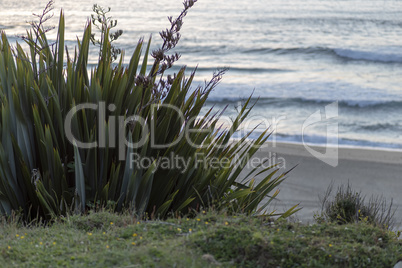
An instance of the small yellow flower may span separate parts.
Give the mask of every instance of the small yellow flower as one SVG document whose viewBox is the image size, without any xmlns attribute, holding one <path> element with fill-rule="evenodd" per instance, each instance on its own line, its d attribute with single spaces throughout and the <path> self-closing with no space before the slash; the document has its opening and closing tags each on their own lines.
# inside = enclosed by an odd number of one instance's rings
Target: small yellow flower
<svg viewBox="0 0 402 268">
<path fill-rule="evenodd" d="M 205 223 L 206 225 L 209 224 L 207 221 Z"/>
<path fill-rule="evenodd" d="M 16 234 L 16 237 L 19 237 L 19 234 Z"/>
<path fill-rule="evenodd" d="M 141 236 L 140 237 L 139 236 L 140 240 L 144 238 Z"/>
<path fill-rule="evenodd" d="M 8 246 L 9 251 L 11 248 L 11 246 Z"/>
<path fill-rule="evenodd" d="M 25 237 L 27 234 L 28 233 L 24 233 Z"/>
<path fill-rule="evenodd" d="M 19 238 L 23 239 L 26 237 L 22 236 Z"/>
<path fill-rule="evenodd" d="M 136 237 L 138 235 L 135 233 L 131 236 Z"/>
<path fill-rule="evenodd" d="M 130 243 L 133 245 L 136 245 L 136 243 L 134 242 Z"/>
<path fill-rule="evenodd" d="M 202 211 L 203 214 L 207 214 L 206 213 L 205 209 L 204 211 Z"/>
<path fill-rule="evenodd" d="M 189 230 L 190 234 L 192 231 L 191 227 Z"/>
<path fill-rule="evenodd" d="M 88 233 L 88 236 L 92 236 L 92 233 Z"/>
<path fill-rule="evenodd" d="M 110 221 L 110 225 L 113 225 L 115 223 L 111 222 Z"/>
<path fill-rule="evenodd" d="M 226 227 L 228 225 L 230 224 L 227 222 L 225 222 Z"/>
<path fill-rule="evenodd" d="M 189 218 L 186 218 L 186 221 L 189 221 Z"/>
<path fill-rule="evenodd" d="M 103 235 L 107 234 L 105 233 L 107 232 L 103 232 Z"/>
<path fill-rule="evenodd" d="M 181 232 L 183 230 L 181 228 L 177 228 L 177 231 Z"/>
<path fill-rule="evenodd" d="M 53 245 L 56 245 L 56 242 L 53 242 Z"/>
<path fill-rule="evenodd" d="M 198 219 L 197 217 L 197 221 L 200 221 L 199 217 Z"/>
<path fill-rule="evenodd" d="M 278 232 L 281 230 L 278 228 L 277 231 Z"/>
<path fill-rule="evenodd" d="M 138 224 L 140 224 L 139 220 L 137 223 Z"/>
<path fill-rule="evenodd" d="M 330 253 L 329 257 L 331 258 L 332 256 Z"/>
<path fill-rule="evenodd" d="M 43 242 L 39 242 L 40 245 L 43 245 Z"/>
<path fill-rule="evenodd" d="M 106 248 L 109 249 L 109 245 L 106 245 Z"/>
<path fill-rule="evenodd" d="M 329 247 L 332 247 L 334 245 L 330 244 L 329 243 Z"/>
</svg>

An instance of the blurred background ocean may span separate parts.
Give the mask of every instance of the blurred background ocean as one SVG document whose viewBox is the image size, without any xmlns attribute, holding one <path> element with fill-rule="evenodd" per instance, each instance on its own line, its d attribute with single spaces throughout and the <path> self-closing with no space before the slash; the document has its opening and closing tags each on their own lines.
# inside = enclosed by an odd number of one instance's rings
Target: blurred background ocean
<svg viewBox="0 0 402 268">
<path fill-rule="evenodd" d="M 374 1 L 304 0 L 257 0 L 249 1 L 235 0 L 225 1 L 199 0 L 185 19 L 180 42 L 176 50 L 183 55 L 174 70 L 183 65 L 188 65 L 188 73 L 197 66 L 196 82 L 201 83 L 211 78 L 213 71 L 220 67 L 230 67 L 222 81 L 209 98 L 206 108 L 213 106 L 218 110 L 228 106 L 225 114 L 232 118 L 236 113 L 235 107 L 253 93 L 253 98 L 260 98 L 250 116 L 251 127 L 262 120 L 267 123 L 261 125 L 256 134 L 270 123 L 273 128 L 276 141 L 301 142 L 303 133 L 304 141 L 314 144 L 323 144 L 337 140 L 343 146 L 372 147 L 395 150 L 402 150 L 402 0 Z M 54 17 L 48 25 L 56 25 L 61 7 L 66 14 L 66 35 L 67 45 L 72 48 L 76 42 L 76 37 L 82 38 L 83 30 L 92 12 L 92 5 L 96 3 L 105 7 L 111 7 L 111 16 L 119 22 L 116 28 L 125 32 L 116 42 L 116 46 L 125 50 L 127 62 L 139 38 L 153 35 L 152 48 L 162 44 L 158 32 L 170 26 L 166 16 L 177 16 L 182 8 L 182 0 L 141 1 L 137 0 L 87 1 L 68 0 L 55 2 Z M 21 41 L 16 35 L 24 34 L 29 27 L 26 21 L 34 19 L 32 13 L 40 13 L 47 1 L 12 1 L 0 0 L 0 30 L 4 30 L 12 42 Z M 305 126 L 305 120 L 316 111 L 324 111 L 325 106 L 338 101 L 338 118 Z M 327 133 L 327 124 L 339 124 L 339 133 Z M 97 60 L 97 50 L 93 48 L 90 60 L 94 65 Z"/>
</svg>

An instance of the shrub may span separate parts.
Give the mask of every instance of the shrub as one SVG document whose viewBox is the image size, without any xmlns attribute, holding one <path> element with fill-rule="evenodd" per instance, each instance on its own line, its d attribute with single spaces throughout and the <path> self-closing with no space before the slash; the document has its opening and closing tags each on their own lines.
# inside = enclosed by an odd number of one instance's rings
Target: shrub
<svg viewBox="0 0 402 268">
<path fill-rule="evenodd" d="M 381 196 L 371 196 L 368 203 L 365 201 L 365 197 L 359 192 L 354 191 L 348 182 L 347 186 L 342 185 L 338 187 L 335 196 L 331 199 L 330 199 L 333 189 L 333 183 L 329 186 L 325 194 L 321 199 L 322 208 L 321 210 L 321 214 L 318 218 L 332 222 L 335 222 L 339 224 L 354 223 L 363 221 L 383 228 L 390 229 L 394 225 L 393 218 L 395 211 L 392 207 L 393 205 L 392 199 L 388 206 L 386 199 Z"/>
<path fill-rule="evenodd" d="M 185 213 L 201 207 L 209 207 L 250 214 L 261 213 L 278 192 L 273 193 L 266 204 L 260 205 L 261 201 L 282 182 L 286 174 L 275 175 L 278 169 L 274 166 L 261 170 L 255 169 L 239 182 L 239 175 L 248 161 L 269 137 L 268 129 L 255 140 L 247 141 L 248 135 L 234 142 L 231 138 L 250 111 L 250 99 L 246 101 L 230 129 L 220 130 L 216 128 L 219 116 L 210 111 L 200 117 L 200 111 L 209 95 L 219 82 L 224 71 L 217 72 L 206 86 L 191 89 L 194 73 L 186 78 L 184 66 L 176 74 L 166 76 L 165 72 L 180 56 L 167 54 L 179 42 L 182 20 L 195 1 L 187 0 L 184 4 L 184 9 L 176 19 L 169 18 L 172 27 L 160 33 L 164 44 L 150 54 L 154 59 L 152 68 L 147 68 L 151 38 L 143 54 L 144 42 L 140 39 L 127 66 L 123 64 L 124 52 L 115 49 L 110 43 L 117 38 L 109 29 L 117 24 L 104 19 L 105 10 L 97 8 L 93 19 L 100 18 L 101 42 L 96 42 L 90 23 L 86 26 L 82 39 L 77 41 L 77 49 L 71 54 L 64 47 L 64 15 L 61 11 L 56 42 L 49 43 L 44 26 L 52 1 L 47 7 L 24 39 L 29 46 L 29 54 L 17 43 L 15 48 L 11 47 L 5 34 L 1 35 L 0 52 L 0 210 L 3 215 L 22 208 L 25 218 L 40 216 L 48 220 L 71 211 L 84 212 L 94 206 L 112 206 L 116 212 L 128 207 L 140 215 L 164 217 L 170 213 Z M 189 161 L 186 169 L 158 167 L 158 161 L 173 154 Z M 88 55 L 91 41 L 100 46 L 100 56 L 97 66 L 88 72 Z M 225 166 L 216 167 L 196 165 L 199 154 L 208 159 L 228 160 Z M 152 159 L 147 167 L 131 165 L 130 157 L 134 155 L 140 159 Z M 257 172 L 265 176 L 257 185 L 253 179 Z M 280 215 L 284 218 L 296 211 L 296 206 Z M 152 143 L 169 145 L 163 148 L 156 148 Z M 111 64 L 120 52 L 121 56 L 118 63 Z M 142 143 L 138 146 L 125 146 L 136 143 Z"/>
</svg>

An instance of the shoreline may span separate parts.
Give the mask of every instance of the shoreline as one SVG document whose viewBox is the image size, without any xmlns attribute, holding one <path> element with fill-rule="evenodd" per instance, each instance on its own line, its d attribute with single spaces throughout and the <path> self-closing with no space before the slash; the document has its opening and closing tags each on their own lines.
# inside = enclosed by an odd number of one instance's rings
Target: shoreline
<svg viewBox="0 0 402 268">
<path fill-rule="evenodd" d="M 267 146 L 256 151 L 255 158 L 263 158 L 270 154 L 284 162 L 279 172 L 284 172 L 296 166 L 286 177 L 287 177 L 279 186 L 280 192 L 277 200 L 273 201 L 269 207 L 269 210 L 283 211 L 299 203 L 303 209 L 296 213 L 295 217 L 304 222 L 313 222 L 314 213 L 321 211 L 319 197 L 324 194 L 330 184 L 333 183 L 333 194 L 339 185 L 345 185 L 349 182 L 353 190 L 360 192 L 367 202 L 371 196 L 382 196 L 387 200 L 387 204 L 393 199 L 392 209 L 396 209 L 394 217 L 395 224 L 394 228 L 402 229 L 402 176 L 402 151 L 395 151 L 360 148 L 339 147 L 337 154 L 337 166 L 332 166 L 313 156 L 304 145 L 300 144 L 277 142 L 267 142 Z M 331 156 L 335 157 L 336 146 L 327 148 L 321 146 L 311 145 L 307 146 L 319 153 L 330 152 Z"/>
<path fill-rule="evenodd" d="M 379 147 L 350 146 L 345 146 L 341 145 L 337 146 L 331 145 L 331 144 L 327 146 L 308 143 L 306 143 L 306 146 L 311 148 L 318 152 L 323 153 L 328 149 L 334 151 L 338 148 L 338 159 L 345 160 L 355 160 L 375 162 L 379 163 L 402 164 L 402 150 L 400 149 L 385 148 Z M 295 142 L 277 142 L 267 141 L 266 144 L 269 145 L 261 150 L 270 150 L 271 152 L 275 152 L 285 154 L 297 155 L 305 157 L 315 157 L 307 151 L 305 146 L 301 143 Z"/>
</svg>

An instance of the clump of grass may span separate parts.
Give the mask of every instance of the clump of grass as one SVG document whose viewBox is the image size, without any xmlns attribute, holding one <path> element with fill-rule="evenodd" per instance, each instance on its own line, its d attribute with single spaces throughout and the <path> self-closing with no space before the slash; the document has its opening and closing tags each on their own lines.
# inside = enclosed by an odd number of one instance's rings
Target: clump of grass
<svg viewBox="0 0 402 268">
<path fill-rule="evenodd" d="M 78 215 L 73 215 L 61 218 L 63 221 L 68 222 L 71 226 L 76 228 L 80 230 L 88 231 L 101 230 L 105 231 L 112 226 L 117 226 L 119 227 L 128 225 L 137 222 L 136 218 L 128 213 L 115 214 L 110 210 L 104 210 L 96 211 L 91 210 L 84 218 Z"/>
<path fill-rule="evenodd" d="M 331 199 L 333 188 L 333 183 L 331 183 L 326 192 L 320 199 L 322 205 L 321 210 L 321 214 L 315 218 L 319 221 L 325 221 L 334 222 L 339 224 L 354 223 L 363 221 L 386 229 L 391 229 L 394 225 L 394 219 L 393 219 L 396 209 L 393 208 L 393 201 L 388 202 L 383 196 L 371 196 L 368 202 L 365 202 L 365 196 L 360 192 L 353 190 L 350 184 L 338 186 L 335 196 Z"/>
</svg>

